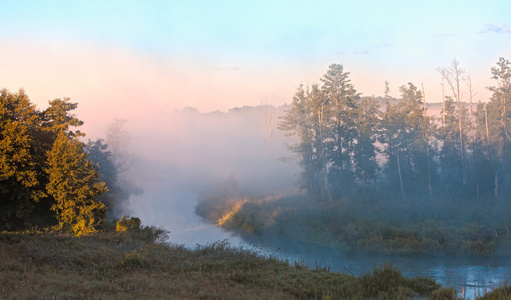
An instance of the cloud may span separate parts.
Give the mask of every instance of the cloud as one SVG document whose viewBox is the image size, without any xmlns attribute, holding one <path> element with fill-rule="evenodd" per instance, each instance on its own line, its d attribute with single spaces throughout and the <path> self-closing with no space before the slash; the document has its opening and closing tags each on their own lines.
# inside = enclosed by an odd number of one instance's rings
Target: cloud
<svg viewBox="0 0 511 300">
<path fill-rule="evenodd" d="M 511 26 L 505 23 L 487 23 L 486 22 L 485 27 L 483 30 L 479 31 L 480 34 L 491 33 L 491 32 L 496 33 L 511 33 Z"/>
<path fill-rule="evenodd" d="M 355 54 L 367 55 L 369 52 L 368 50 L 363 50 L 359 51 L 355 51 Z"/>
</svg>

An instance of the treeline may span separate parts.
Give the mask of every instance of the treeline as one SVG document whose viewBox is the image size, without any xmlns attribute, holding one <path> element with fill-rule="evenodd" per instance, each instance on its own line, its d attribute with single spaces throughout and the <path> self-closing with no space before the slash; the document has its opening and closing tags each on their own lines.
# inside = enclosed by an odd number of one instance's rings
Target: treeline
<svg viewBox="0 0 511 300">
<path fill-rule="evenodd" d="M 442 111 L 439 117 L 431 115 L 425 107 L 425 91 L 411 83 L 400 87 L 401 99 L 397 102 L 391 100 L 388 82 L 385 82 L 385 100 L 383 106 L 373 97 L 361 97 L 351 82 L 342 65 L 332 64 L 321 79 L 321 84 L 301 85 L 296 91 L 290 108 L 280 121 L 279 128 L 295 138 L 296 142 L 288 147 L 297 155 L 302 170 L 301 183 L 303 188 L 316 197 L 329 200 L 345 197 L 370 197 L 430 201 L 435 199 L 502 198 L 511 194 L 511 63 L 502 57 L 490 72 L 497 85 L 487 88 L 493 93 L 487 103 L 472 103 L 473 93 L 471 78 L 465 74 L 456 60 L 449 68 L 438 69 L 443 87 Z"/>
<path fill-rule="evenodd" d="M 111 153 L 103 141 L 99 140 L 85 144 L 78 139 L 86 135 L 75 129 L 83 124 L 72 112 L 77 107 L 77 103 L 71 103 L 68 98 L 49 101 L 49 107 L 41 111 L 37 109 L 23 90 L 13 94 L 4 89 L 0 91 L 0 229 L 16 229 L 29 226 L 39 226 L 56 225 L 60 229 L 80 234 L 96 231 L 106 217 L 107 206 L 113 206 L 113 196 L 117 189 L 118 172 Z M 101 176 L 98 168 L 106 171 Z M 91 161 L 90 157 L 94 158 L 95 162 Z"/>
</svg>

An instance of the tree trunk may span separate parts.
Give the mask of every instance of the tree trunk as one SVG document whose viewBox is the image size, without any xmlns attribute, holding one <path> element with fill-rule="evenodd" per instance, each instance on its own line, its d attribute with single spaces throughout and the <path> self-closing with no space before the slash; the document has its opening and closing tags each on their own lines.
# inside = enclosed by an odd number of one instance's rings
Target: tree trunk
<svg viewBox="0 0 511 300">
<path fill-rule="evenodd" d="M 499 198 L 499 194 L 498 179 L 498 172 L 495 172 L 495 186 L 494 190 L 495 198 L 497 199 Z"/>
<path fill-rule="evenodd" d="M 400 183 L 402 197 L 403 201 L 405 201 L 405 197 L 403 184 L 401 172 L 401 169 L 399 155 L 400 154 L 396 153 L 398 168 L 398 172 Z"/>
<path fill-rule="evenodd" d="M 321 109 L 319 117 L 320 140 L 321 148 L 322 163 L 323 167 L 324 181 L 324 191 L 326 192 L 329 202 L 332 202 L 332 198 L 329 185 L 327 170 L 325 154 L 324 148 L 323 137 L 323 132 L 322 128 L 323 120 L 323 106 L 321 106 Z"/>
<path fill-rule="evenodd" d="M 432 192 L 431 173 L 430 155 L 429 148 L 428 127 L 427 117 L 426 100 L 424 88 L 423 84 L 421 82 L 422 88 L 423 97 L 424 105 L 424 110 L 425 130 L 425 137 L 426 147 L 427 157 L 428 177 L 428 186 L 429 196 L 431 197 Z"/>
</svg>

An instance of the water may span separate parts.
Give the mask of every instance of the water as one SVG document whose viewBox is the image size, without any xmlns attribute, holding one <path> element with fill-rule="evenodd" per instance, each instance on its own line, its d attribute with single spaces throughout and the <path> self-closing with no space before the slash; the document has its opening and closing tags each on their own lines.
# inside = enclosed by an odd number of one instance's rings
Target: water
<svg viewBox="0 0 511 300">
<path fill-rule="evenodd" d="M 375 267 L 386 263 L 390 263 L 402 271 L 403 275 L 411 277 L 429 277 L 434 279 L 443 286 L 453 287 L 457 290 L 460 297 L 464 295 L 465 299 L 474 299 L 476 294 L 479 296 L 501 284 L 511 282 L 511 265 L 509 260 L 471 258 L 428 258 L 406 257 L 366 256 L 345 256 L 331 251 L 328 253 L 320 253 L 313 255 L 305 253 L 287 251 L 281 253 L 281 256 L 293 260 L 302 261 L 310 267 L 321 266 L 330 266 L 330 270 L 340 272 L 358 275 L 371 271 Z"/>
<path fill-rule="evenodd" d="M 194 213 L 198 193 L 177 187 L 161 186 L 157 188 L 153 186 L 146 190 L 142 195 L 134 197 L 130 200 L 128 213 L 140 217 L 144 224 L 162 227 L 170 231 L 170 242 L 182 245 L 192 249 L 199 245 L 211 244 L 218 241 L 227 240 L 232 246 L 252 250 L 264 255 L 271 255 L 294 261 L 302 262 L 313 268 L 317 266 L 329 266 L 331 271 L 335 271 L 357 275 L 365 273 L 384 263 L 391 263 L 398 268 L 407 276 L 429 276 L 444 286 L 456 288 L 460 296 L 465 295 L 465 299 L 474 299 L 476 294 L 480 295 L 501 284 L 511 282 L 511 259 L 467 258 L 426 258 L 371 256 L 347 256 L 332 250 L 319 249 L 315 246 L 288 243 L 280 244 L 278 240 L 247 240 L 228 232 L 222 230 L 215 225 L 204 221 Z"/>
</svg>

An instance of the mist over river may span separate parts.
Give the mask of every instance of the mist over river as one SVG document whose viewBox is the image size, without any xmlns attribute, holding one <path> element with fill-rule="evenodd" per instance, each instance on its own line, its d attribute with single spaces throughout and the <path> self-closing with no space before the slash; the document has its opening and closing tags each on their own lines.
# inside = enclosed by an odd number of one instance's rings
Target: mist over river
<svg viewBox="0 0 511 300">
<path fill-rule="evenodd" d="M 275 130 L 272 134 L 270 143 L 261 127 L 261 110 L 246 108 L 223 113 L 202 114 L 182 112 L 162 115 L 138 123 L 144 126 L 135 126 L 129 122 L 127 130 L 133 135 L 131 141 L 134 153 L 138 154 L 137 161 L 129 173 L 130 181 L 143 191 L 140 195 L 132 195 L 123 205 L 121 214 L 139 217 L 144 225 L 153 225 L 170 231 L 169 242 L 191 248 L 226 240 L 233 246 L 256 251 L 263 255 L 272 255 L 304 263 L 312 268 L 329 266 L 331 271 L 350 273 L 356 275 L 367 272 L 384 263 L 390 263 L 399 268 L 405 276 L 430 276 L 443 285 L 456 288 L 461 296 L 464 288 L 466 299 L 474 299 L 474 293 L 482 293 L 493 286 L 511 281 L 511 260 L 476 258 L 472 259 L 366 256 L 345 256 L 335 251 L 275 240 L 247 240 L 221 229 L 216 225 L 205 221 L 195 214 L 195 207 L 201 193 L 226 182 L 229 178 L 234 179 L 239 190 L 255 196 L 295 193 L 297 189 L 297 175 L 300 170 L 295 162 L 283 162 L 281 158 L 291 156 L 284 145 L 288 141 L 281 131 Z M 273 111 L 272 125 L 275 129 L 277 118 L 286 109 L 281 107 Z"/>
<path fill-rule="evenodd" d="M 145 225 L 152 225 L 164 228 L 169 231 L 169 242 L 183 245 L 192 249 L 199 245 L 211 244 L 218 241 L 228 240 L 231 246 L 257 251 L 262 255 L 269 255 L 278 256 L 291 262 L 295 261 L 302 262 L 311 268 L 329 266 L 331 271 L 350 273 L 357 275 L 367 272 L 384 263 L 391 263 L 400 269 L 405 276 L 427 276 L 433 278 L 442 285 L 456 288 L 461 296 L 464 288 L 466 299 L 473 299 L 475 293 L 480 294 L 494 286 L 511 281 L 511 259 L 479 258 L 443 258 L 364 256 L 344 256 L 333 250 L 321 249 L 317 247 L 289 243 L 284 244 L 274 240 L 263 241 L 255 239 L 247 240 L 228 232 L 224 231 L 217 226 L 203 220 L 194 213 L 198 192 L 171 185 L 166 182 L 152 182 L 151 187 L 146 186 L 143 194 L 131 198 L 128 204 L 127 213 L 140 217 Z"/>
</svg>

